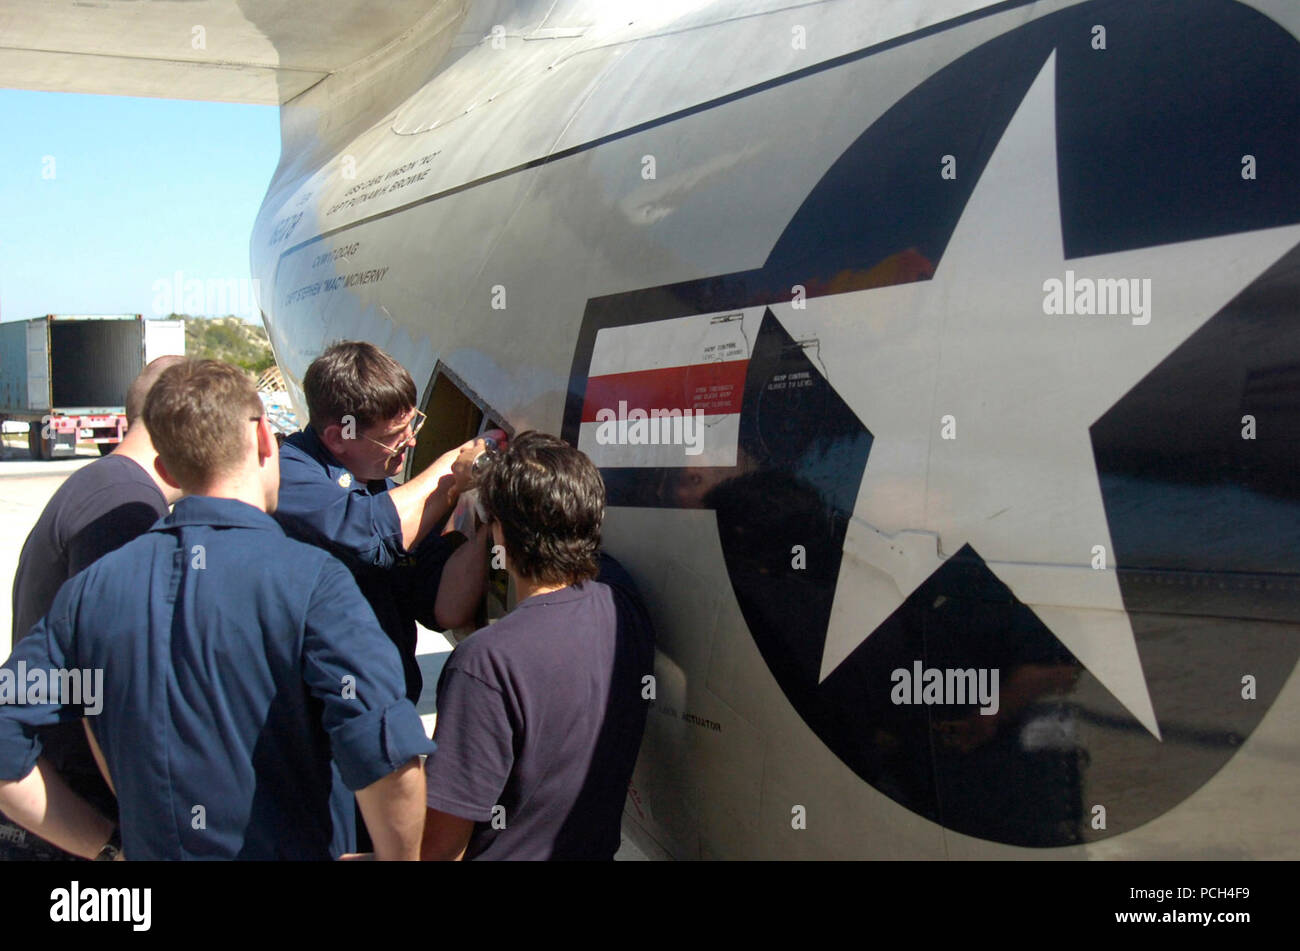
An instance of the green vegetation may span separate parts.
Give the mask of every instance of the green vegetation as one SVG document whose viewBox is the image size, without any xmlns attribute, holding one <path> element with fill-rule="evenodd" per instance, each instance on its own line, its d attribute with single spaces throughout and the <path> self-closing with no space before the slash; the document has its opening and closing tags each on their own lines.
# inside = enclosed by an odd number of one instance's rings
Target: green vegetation
<svg viewBox="0 0 1300 951">
<path fill-rule="evenodd" d="M 256 375 L 273 365 L 275 361 L 265 330 L 259 325 L 248 323 L 235 316 L 207 318 L 173 314 L 172 318 L 185 320 L 186 356 L 222 360 L 238 366 Z"/>
</svg>

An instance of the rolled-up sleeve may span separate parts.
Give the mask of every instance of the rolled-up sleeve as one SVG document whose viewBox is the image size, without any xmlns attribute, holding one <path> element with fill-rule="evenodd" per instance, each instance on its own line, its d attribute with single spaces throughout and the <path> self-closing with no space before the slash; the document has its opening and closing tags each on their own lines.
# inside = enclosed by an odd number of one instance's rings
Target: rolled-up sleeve
<svg viewBox="0 0 1300 951">
<path fill-rule="evenodd" d="M 306 613 L 304 636 L 304 677 L 311 691 L 324 703 L 323 724 L 329 736 L 333 755 L 345 784 L 354 790 L 366 787 L 420 754 L 430 754 L 437 748 L 425 734 L 415 706 L 407 699 L 403 668 L 396 648 L 382 630 L 351 575 L 336 559 L 326 557 L 323 563 Z"/>
<path fill-rule="evenodd" d="M 387 492 L 372 494 L 362 486 L 346 489 L 329 479 L 319 463 L 306 455 L 287 447 L 281 453 L 281 477 L 276 516 L 295 536 L 312 541 L 361 566 L 391 568 L 406 552 L 402 540 L 401 520 L 395 505 Z"/>
<path fill-rule="evenodd" d="M 48 615 L 36 623 L 27 636 L 22 638 L 0 670 L 0 780 L 12 781 L 21 779 L 31 772 L 42 750 L 37 728 L 79 718 L 85 714 L 82 706 L 59 702 L 62 698 L 51 696 L 55 687 L 50 682 L 50 671 L 68 669 L 72 640 L 71 622 L 84 582 L 84 575 L 78 575 L 61 588 Z M 45 686 L 40 703 L 24 702 L 33 673 L 37 671 Z"/>
<path fill-rule="evenodd" d="M 413 704 L 404 697 L 381 710 L 374 710 L 348 720 L 331 733 L 331 747 L 345 784 L 354 791 L 365 787 L 391 773 L 418 755 L 432 753 L 437 747 L 424 733 L 423 725 Z"/>
</svg>

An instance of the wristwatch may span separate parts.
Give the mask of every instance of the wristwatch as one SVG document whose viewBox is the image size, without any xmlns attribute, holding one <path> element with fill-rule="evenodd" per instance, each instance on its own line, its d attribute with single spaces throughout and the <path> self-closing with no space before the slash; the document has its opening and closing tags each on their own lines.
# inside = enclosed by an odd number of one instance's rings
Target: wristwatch
<svg viewBox="0 0 1300 951">
<path fill-rule="evenodd" d="M 115 826 L 111 835 L 108 841 L 96 856 L 95 861 L 112 861 L 116 860 L 121 851 L 121 835 L 120 826 Z"/>
</svg>

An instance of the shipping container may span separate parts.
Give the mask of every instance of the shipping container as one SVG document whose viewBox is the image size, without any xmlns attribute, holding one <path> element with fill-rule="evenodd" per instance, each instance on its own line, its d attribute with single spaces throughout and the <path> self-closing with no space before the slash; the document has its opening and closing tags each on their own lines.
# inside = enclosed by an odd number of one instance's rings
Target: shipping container
<svg viewBox="0 0 1300 951">
<path fill-rule="evenodd" d="M 128 386 L 148 362 L 164 354 L 184 354 L 184 320 L 145 320 L 136 315 L 54 315 L 0 324 L 0 423 L 12 420 L 28 423 L 28 442 L 33 458 L 47 459 L 74 454 L 77 441 L 95 442 L 103 453 L 111 452 L 126 431 L 125 398 Z"/>
</svg>

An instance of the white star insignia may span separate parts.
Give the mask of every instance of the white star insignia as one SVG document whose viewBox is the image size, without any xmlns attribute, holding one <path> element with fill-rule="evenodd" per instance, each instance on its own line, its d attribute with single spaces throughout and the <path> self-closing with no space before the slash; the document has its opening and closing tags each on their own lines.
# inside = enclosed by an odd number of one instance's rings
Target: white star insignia
<svg viewBox="0 0 1300 951">
<path fill-rule="evenodd" d="M 1299 225 L 1070 260 L 1064 258 L 1058 196 L 1053 52 L 1025 96 L 970 197 L 932 280 L 807 300 L 805 309 L 773 304 L 772 311 L 793 338 L 819 337 L 830 382 L 875 437 L 849 528 L 823 654 L 823 681 L 951 555 L 969 543 L 997 576 L 1156 738 L 1160 733 L 1115 571 L 1114 556 L 1088 428 L 1163 359 L 1300 239 Z M 1067 267 L 1081 278 L 1150 279 L 1150 322 L 1139 326 L 1127 316 L 1049 316 L 1044 309 L 1045 281 L 1065 280 Z M 941 419 L 955 417 L 955 439 L 942 438 Z M 1097 545 L 1105 547 L 1106 568 L 1090 568 Z M 943 187 L 936 157 L 935 187 Z"/>
</svg>

